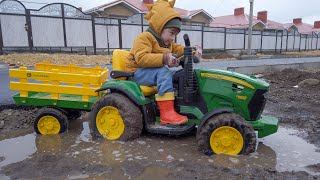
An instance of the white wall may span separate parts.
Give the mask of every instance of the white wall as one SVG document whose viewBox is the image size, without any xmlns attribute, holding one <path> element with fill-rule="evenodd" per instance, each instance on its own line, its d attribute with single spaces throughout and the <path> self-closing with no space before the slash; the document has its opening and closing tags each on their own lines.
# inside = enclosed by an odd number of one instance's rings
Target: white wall
<svg viewBox="0 0 320 180">
<path fill-rule="evenodd" d="M 4 15 L 1 15 L 0 17 L 1 23 L 3 42 L 3 46 L 6 47 L 27 47 L 28 45 L 28 37 L 26 29 L 25 31 L 26 17 L 24 16 Z"/>
<path fill-rule="evenodd" d="M 66 26 L 67 46 L 71 47 L 86 46 L 93 46 L 93 42 L 92 25 L 92 21 L 88 20 L 81 20 L 71 19 L 67 19 L 65 20 Z"/>
<path fill-rule="evenodd" d="M 135 25 L 123 25 L 121 26 L 122 30 L 122 47 L 125 48 L 131 48 L 135 39 L 142 31 L 141 26 Z"/>
<path fill-rule="evenodd" d="M 63 23 L 62 19 L 53 18 L 37 17 L 31 17 L 32 30 L 33 38 L 33 43 L 34 47 L 63 47 L 64 45 L 63 27 Z"/>
<path fill-rule="evenodd" d="M 99 48 L 107 48 L 108 46 L 108 36 L 109 38 L 109 48 L 119 48 L 119 30 L 118 26 L 97 25 L 96 25 L 95 27 L 96 33 L 96 47 Z M 108 34 L 109 36 L 106 35 Z"/>
</svg>

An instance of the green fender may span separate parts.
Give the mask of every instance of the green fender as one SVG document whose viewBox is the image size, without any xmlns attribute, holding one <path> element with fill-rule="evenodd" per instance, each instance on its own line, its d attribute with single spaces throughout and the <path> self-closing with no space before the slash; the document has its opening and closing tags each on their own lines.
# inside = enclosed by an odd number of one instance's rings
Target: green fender
<svg viewBox="0 0 320 180">
<path fill-rule="evenodd" d="M 212 117 L 219 114 L 226 113 L 231 113 L 235 111 L 232 108 L 228 107 L 223 107 L 216 109 L 211 112 L 209 112 L 203 116 L 198 127 L 198 133 L 202 127 L 203 126 L 204 126 L 207 121 Z"/>
<path fill-rule="evenodd" d="M 146 100 L 145 97 L 142 92 L 139 85 L 135 82 L 122 80 L 118 80 L 114 81 L 108 81 L 103 84 L 99 89 L 95 91 L 98 92 L 106 90 L 110 90 L 112 94 L 112 92 L 116 92 L 121 93 L 125 95 L 137 105 L 141 106 L 146 104 Z"/>
</svg>

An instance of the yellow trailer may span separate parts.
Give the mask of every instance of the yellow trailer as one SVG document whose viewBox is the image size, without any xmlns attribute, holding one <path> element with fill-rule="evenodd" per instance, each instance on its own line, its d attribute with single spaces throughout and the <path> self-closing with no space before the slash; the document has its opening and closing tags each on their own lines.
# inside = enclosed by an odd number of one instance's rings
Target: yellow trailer
<svg viewBox="0 0 320 180">
<path fill-rule="evenodd" d="M 20 81 L 10 81 L 10 90 L 20 91 L 12 97 L 17 105 L 25 105 L 41 107 L 45 107 L 39 113 L 35 120 L 35 132 L 42 134 L 55 134 L 63 132 L 68 128 L 68 119 L 74 119 L 80 116 L 81 111 L 90 111 L 92 106 L 97 100 L 100 97 L 101 93 L 95 92 L 107 79 L 109 72 L 108 68 L 102 68 L 98 66 L 91 68 L 83 67 L 79 67 L 73 64 L 67 65 L 58 65 L 47 62 L 36 64 L 33 70 L 22 67 L 18 69 L 11 69 L 9 73 L 10 78 L 15 78 Z"/>
</svg>

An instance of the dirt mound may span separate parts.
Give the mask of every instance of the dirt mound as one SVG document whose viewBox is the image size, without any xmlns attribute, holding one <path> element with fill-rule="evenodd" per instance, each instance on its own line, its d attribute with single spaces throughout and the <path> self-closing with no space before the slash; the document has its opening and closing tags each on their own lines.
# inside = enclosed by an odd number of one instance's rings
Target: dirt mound
<svg viewBox="0 0 320 180">
<path fill-rule="evenodd" d="M 294 69 L 286 69 L 280 72 L 268 74 L 264 76 L 267 79 L 272 83 L 276 84 L 280 84 L 286 82 L 286 85 L 289 86 L 294 86 L 298 84 L 300 82 L 306 79 L 320 79 L 320 70 L 316 71 L 305 71 Z"/>
<path fill-rule="evenodd" d="M 302 130 L 306 131 L 305 136 L 311 143 L 315 144 L 320 148 L 320 118 L 320 83 L 314 86 L 298 87 L 294 87 L 302 81 L 306 79 L 320 79 L 320 71 L 310 72 L 312 71 L 303 71 L 288 69 L 281 72 L 269 74 L 262 77 L 268 80 L 271 86 L 270 87 L 269 99 L 265 110 L 265 114 L 274 116 L 279 118 L 281 123 L 287 125 L 298 128 Z"/>
<path fill-rule="evenodd" d="M 308 166 L 307 167 L 315 172 L 320 172 L 320 163 L 319 163 L 317 164 L 316 164 Z"/>
<path fill-rule="evenodd" d="M 0 132 L 7 132 L 11 130 L 22 129 L 26 129 L 32 127 L 33 127 L 33 123 L 38 110 L 38 109 L 31 106 L 23 106 L 11 105 L 7 105 L 5 106 L 0 106 Z"/>
<path fill-rule="evenodd" d="M 304 80 L 300 82 L 299 81 L 298 87 L 301 87 L 314 86 L 318 85 L 320 82 L 318 79 L 306 79 Z"/>
</svg>

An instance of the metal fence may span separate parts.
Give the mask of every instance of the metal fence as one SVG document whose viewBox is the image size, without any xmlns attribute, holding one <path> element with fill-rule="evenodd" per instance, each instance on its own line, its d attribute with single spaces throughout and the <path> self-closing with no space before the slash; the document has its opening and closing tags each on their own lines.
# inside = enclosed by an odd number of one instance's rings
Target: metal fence
<svg viewBox="0 0 320 180">
<path fill-rule="evenodd" d="M 130 49 L 136 36 L 148 28 L 148 22 L 143 18 L 143 14 L 137 14 L 132 16 L 127 19 L 116 19 L 101 17 L 96 17 L 84 13 L 72 5 L 61 3 L 57 3 L 49 4 L 37 10 L 32 9 L 28 9 L 20 2 L 16 0 L 4 0 L 0 2 L 0 51 L 1 55 L 5 51 L 52 51 L 85 52 L 86 54 L 109 53 L 114 49 Z M 183 25 L 181 33 L 177 36 L 176 41 L 183 45 L 183 34 L 187 33 L 190 36 L 192 45 L 201 45 L 203 49 L 230 50 L 239 50 L 247 48 L 248 31 L 245 29 L 233 29 L 208 27 L 200 25 Z M 296 31 L 291 32 L 284 30 L 279 30 L 275 31 L 253 31 L 252 42 L 252 49 L 259 51 L 273 51 L 277 52 L 288 51 L 300 51 L 320 49 L 320 39 L 318 34 L 300 34 Z"/>
</svg>

